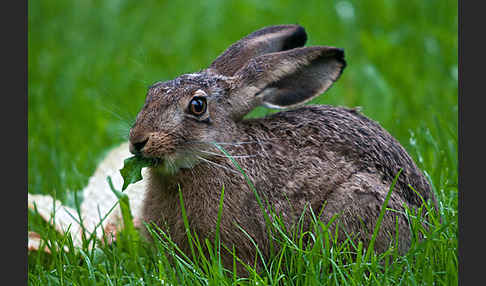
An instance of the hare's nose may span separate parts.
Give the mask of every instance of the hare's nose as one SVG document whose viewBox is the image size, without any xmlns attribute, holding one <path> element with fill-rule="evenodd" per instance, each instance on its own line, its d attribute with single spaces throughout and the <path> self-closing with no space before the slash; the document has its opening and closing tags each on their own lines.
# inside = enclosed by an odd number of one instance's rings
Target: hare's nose
<svg viewBox="0 0 486 286">
<path fill-rule="evenodd" d="M 131 136 L 130 141 L 129 147 L 129 151 L 133 154 L 138 154 L 147 143 L 149 140 L 149 136 L 145 135 L 146 136 Z"/>
<path fill-rule="evenodd" d="M 140 151 L 146 144 L 148 142 L 148 138 L 140 142 L 136 143 L 133 144 L 134 147 L 136 151 Z"/>
</svg>

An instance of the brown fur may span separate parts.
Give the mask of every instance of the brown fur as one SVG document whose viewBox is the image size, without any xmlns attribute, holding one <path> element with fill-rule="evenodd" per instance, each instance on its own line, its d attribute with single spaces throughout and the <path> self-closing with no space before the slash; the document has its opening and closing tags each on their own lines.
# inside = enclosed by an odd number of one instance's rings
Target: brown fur
<svg viewBox="0 0 486 286">
<path fill-rule="evenodd" d="M 213 143 L 217 143 L 232 155 L 254 186 L 259 196 L 268 202 L 289 229 L 296 224 L 304 209 L 310 206 L 317 215 L 324 208 L 320 219 L 326 223 L 335 215 L 339 216 L 331 231 L 340 223 L 339 241 L 346 239 L 346 234 L 354 235 L 368 245 L 382 205 L 395 175 L 404 168 L 387 207 L 403 212 L 403 206 L 418 207 L 422 201 L 407 185 L 412 185 L 425 200 L 435 200 L 429 184 L 402 146 L 383 128 L 354 109 L 328 106 L 307 106 L 277 113 L 264 118 L 247 120 L 240 119 L 254 107 L 263 104 L 279 108 L 293 107 L 306 102 L 326 90 L 340 75 L 345 66 L 343 50 L 330 47 L 297 47 L 304 44 L 306 36 L 301 26 L 287 25 L 262 29 L 244 38 L 229 48 L 207 69 L 195 74 L 183 75 L 174 80 L 154 85 L 149 90 L 145 104 L 130 132 L 130 150 L 137 155 L 156 158 L 159 164 L 151 168 L 147 194 L 144 204 L 144 221 L 153 222 L 167 232 L 186 253 L 190 254 L 178 193 L 180 186 L 190 226 L 200 237 L 214 238 L 215 234 L 221 189 L 225 190 L 220 231 L 221 242 L 230 249 L 234 246 L 239 257 L 246 263 L 252 264 L 255 258 L 255 248 L 249 239 L 234 224 L 241 226 L 252 238 L 268 258 L 270 246 L 265 220 L 252 189 L 233 163 Z M 410 245 L 410 233 L 406 216 L 387 211 L 374 248 L 380 252 L 386 250 L 395 232 L 395 219 L 399 220 L 399 252 L 404 253 Z M 207 113 L 200 117 L 189 114 L 187 106 L 195 95 L 206 97 Z M 224 250 L 222 256 L 224 265 L 231 270 L 233 257 Z M 240 264 L 237 272 L 243 273 Z"/>
</svg>

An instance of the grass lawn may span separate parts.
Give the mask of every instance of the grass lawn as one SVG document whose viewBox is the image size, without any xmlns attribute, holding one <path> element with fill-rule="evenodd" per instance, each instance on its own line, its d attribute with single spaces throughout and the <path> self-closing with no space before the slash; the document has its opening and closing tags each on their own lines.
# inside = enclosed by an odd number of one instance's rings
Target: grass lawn
<svg viewBox="0 0 486 286">
<path fill-rule="evenodd" d="M 403 257 L 391 252 L 382 255 L 370 254 L 353 244 L 330 248 L 318 243 L 308 247 L 298 244 L 300 234 L 280 236 L 283 250 L 270 261 L 266 270 L 247 279 L 239 279 L 222 271 L 216 253 L 208 262 L 200 258 L 187 263 L 169 242 L 157 242 L 153 245 L 128 243 L 138 236 L 126 231 L 116 245 L 67 251 L 55 251 L 50 255 L 32 252 L 29 256 L 28 280 L 30 285 L 135 285 L 150 284 L 177 285 L 182 284 L 223 285 L 232 284 L 259 285 L 283 283 L 293 285 L 321 284 L 344 285 L 456 285 L 458 281 L 457 233 L 458 177 L 458 94 L 457 1 L 313 1 L 132 1 L 118 0 L 96 1 L 28 1 L 28 193 L 52 194 L 69 206 L 74 206 L 74 191 L 82 189 L 107 151 L 127 139 L 128 131 L 144 100 L 147 87 L 156 81 L 172 79 L 180 74 L 197 71 L 205 67 L 228 46 L 248 33 L 267 25 L 297 23 L 305 27 L 309 37 L 307 45 L 329 45 L 344 48 L 348 65 L 341 77 L 329 91 L 311 102 L 352 107 L 361 106 L 364 114 L 377 121 L 401 142 L 430 180 L 439 202 L 436 220 L 427 232 L 414 219 L 415 233 L 425 232 L 427 240 L 413 243 L 411 250 Z M 29 228 L 49 236 L 49 240 L 69 245 L 69 237 L 57 236 L 35 216 L 29 214 Z M 317 242 L 327 239 L 316 222 L 313 234 Z M 257 118 L 271 111 L 258 107 L 248 116 Z"/>
</svg>

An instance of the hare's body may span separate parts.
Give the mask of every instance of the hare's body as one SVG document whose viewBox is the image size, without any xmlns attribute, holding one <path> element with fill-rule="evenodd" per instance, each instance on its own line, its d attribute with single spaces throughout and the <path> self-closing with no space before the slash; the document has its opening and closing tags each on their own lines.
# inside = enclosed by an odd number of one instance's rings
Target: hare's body
<svg viewBox="0 0 486 286">
<path fill-rule="evenodd" d="M 235 125 L 233 143 L 222 145 L 230 154 L 235 154 L 235 160 L 253 184 L 262 200 L 267 199 L 284 221 L 289 229 L 297 222 L 305 209 L 311 207 L 316 215 L 325 207 L 320 218 L 327 223 L 335 215 L 339 215 L 340 228 L 350 234 L 358 235 L 367 246 L 382 205 L 395 175 L 404 168 L 387 207 L 404 212 L 403 205 L 416 206 L 420 203 L 407 185 L 411 184 L 420 190 L 424 199 L 428 199 L 430 187 L 411 159 L 397 141 L 378 125 L 352 109 L 324 106 L 309 106 L 294 110 L 275 114 L 262 119 L 244 120 Z M 214 237 L 216 228 L 221 191 L 224 185 L 224 200 L 220 230 L 222 243 L 228 246 L 237 245 L 237 255 L 249 264 L 254 260 L 255 248 L 246 235 L 235 227 L 235 223 L 242 227 L 265 252 L 269 250 L 269 243 L 263 214 L 247 181 L 241 173 L 237 173 L 234 162 L 225 156 L 214 156 L 207 159 L 214 163 L 204 161 L 189 169 L 181 169 L 176 175 L 168 176 L 153 170 L 149 176 L 149 189 L 145 199 L 144 216 L 147 221 L 152 221 L 170 233 L 173 240 L 189 253 L 185 228 L 183 223 L 178 190 L 180 185 L 191 230 L 205 237 Z M 378 252 L 386 250 L 395 232 L 395 216 L 386 215 L 375 248 Z M 400 252 L 404 252 L 409 247 L 409 230 L 405 215 L 398 215 Z M 347 238 L 342 231 L 338 237 L 341 241 Z"/>
<path fill-rule="evenodd" d="M 385 251 L 398 226 L 399 250 L 404 253 L 410 243 L 410 233 L 403 207 L 418 207 L 422 201 L 418 194 L 425 200 L 434 199 L 429 185 L 408 154 L 393 137 L 377 124 L 353 109 L 325 106 L 309 106 L 282 112 L 260 119 L 243 120 L 244 115 L 260 104 L 274 108 L 295 108 L 324 92 L 339 78 L 346 64 L 343 50 L 325 46 L 302 47 L 307 39 L 303 28 L 295 25 L 266 27 L 249 35 L 231 46 L 207 68 L 197 73 L 183 75 L 171 81 L 157 83 L 150 87 L 143 107 L 130 131 L 130 151 L 138 156 L 154 159 L 154 165 L 150 167 L 143 207 L 143 220 L 153 222 L 168 234 L 186 253 L 190 253 L 181 208 L 179 194 L 180 188 L 190 228 L 202 238 L 215 238 L 221 189 L 225 189 L 220 230 L 221 242 L 229 249 L 235 248 L 237 255 L 246 263 L 254 263 L 255 248 L 247 233 L 265 255 L 269 254 L 270 244 L 263 212 L 253 191 L 253 187 L 265 206 L 274 209 L 289 230 L 295 225 L 305 209 L 310 209 L 327 224 L 335 214 L 339 217 L 331 226 L 331 230 L 339 224 L 338 240 L 353 238 L 368 244 L 385 198 L 395 176 L 403 169 L 387 206 L 398 211 L 385 214 L 375 246 L 377 251 Z M 223 249 L 222 258 L 225 266 L 231 268 L 233 257 Z"/>
</svg>

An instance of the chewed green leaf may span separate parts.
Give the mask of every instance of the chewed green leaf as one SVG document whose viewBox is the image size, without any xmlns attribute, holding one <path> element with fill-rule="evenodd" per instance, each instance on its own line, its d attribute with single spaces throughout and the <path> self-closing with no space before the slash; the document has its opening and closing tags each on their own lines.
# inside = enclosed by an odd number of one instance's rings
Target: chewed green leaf
<svg viewBox="0 0 486 286">
<path fill-rule="evenodd" d="M 143 179 L 141 173 L 142 168 L 150 166 L 153 162 L 149 159 L 143 158 L 137 156 L 133 156 L 124 160 L 124 165 L 122 169 L 120 169 L 120 173 L 124 181 L 122 191 L 126 189 L 129 185 L 137 182 Z"/>
</svg>

